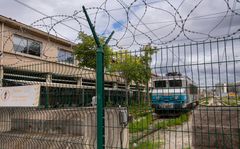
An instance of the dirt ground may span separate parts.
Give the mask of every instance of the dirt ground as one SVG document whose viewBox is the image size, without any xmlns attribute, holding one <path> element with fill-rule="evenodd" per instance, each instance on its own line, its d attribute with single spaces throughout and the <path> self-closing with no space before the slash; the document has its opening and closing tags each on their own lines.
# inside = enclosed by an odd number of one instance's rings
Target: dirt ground
<svg viewBox="0 0 240 149">
<path fill-rule="evenodd" d="M 184 123 L 181 125 L 176 126 L 163 130 L 159 130 L 148 136 L 143 139 L 145 141 L 155 142 L 159 142 L 159 148 L 162 149 L 188 149 L 193 148 L 192 145 L 192 117 L 190 114 L 189 119 L 189 121 Z"/>
</svg>

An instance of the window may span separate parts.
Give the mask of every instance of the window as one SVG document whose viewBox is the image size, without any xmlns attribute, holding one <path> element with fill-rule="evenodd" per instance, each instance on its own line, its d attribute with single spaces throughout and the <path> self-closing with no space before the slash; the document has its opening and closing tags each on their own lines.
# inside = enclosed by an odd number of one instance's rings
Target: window
<svg viewBox="0 0 240 149">
<path fill-rule="evenodd" d="M 157 81 L 153 82 L 155 83 L 155 88 L 161 88 L 166 87 L 166 81 Z"/>
<path fill-rule="evenodd" d="M 41 51 L 42 43 L 39 42 L 34 40 L 23 37 L 18 35 L 14 35 L 13 40 L 13 47 L 15 51 L 28 54 L 38 56 L 40 56 Z"/>
<path fill-rule="evenodd" d="M 169 87 L 182 87 L 182 80 L 169 80 Z"/>
<path fill-rule="evenodd" d="M 74 62 L 74 57 L 72 52 L 67 51 L 63 49 L 59 49 L 58 52 L 58 62 L 64 62 L 73 64 Z"/>
</svg>

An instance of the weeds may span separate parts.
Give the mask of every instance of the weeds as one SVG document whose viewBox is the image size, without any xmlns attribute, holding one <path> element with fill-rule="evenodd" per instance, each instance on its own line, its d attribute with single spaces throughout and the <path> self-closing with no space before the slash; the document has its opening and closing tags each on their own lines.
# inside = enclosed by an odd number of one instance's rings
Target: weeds
<svg viewBox="0 0 240 149">
<path fill-rule="evenodd" d="M 160 122 L 156 124 L 155 123 L 155 128 L 160 129 L 165 129 L 172 126 L 179 125 L 183 124 L 184 122 L 188 121 L 189 116 L 186 114 L 182 114 L 180 117 L 172 119 L 165 120 Z"/>
<path fill-rule="evenodd" d="M 148 129 L 150 124 L 152 123 L 152 116 L 150 112 L 149 114 L 148 114 L 145 116 L 139 118 L 130 123 L 129 124 L 129 132 L 131 133 L 140 132 Z"/>
</svg>

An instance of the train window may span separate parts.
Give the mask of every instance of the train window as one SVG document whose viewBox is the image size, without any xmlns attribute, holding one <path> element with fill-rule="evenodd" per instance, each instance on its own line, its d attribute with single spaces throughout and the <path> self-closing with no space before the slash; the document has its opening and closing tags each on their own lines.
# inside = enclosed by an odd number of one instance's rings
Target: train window
<svg viewBox="0 0 240 149">
<path fill-rule="evenodd" d="M 155 88 L 161 88 L 166 87 L 166 81 L 157 81 L 153 82 L 155 83 Z"/>
<path fill-rule="evenodd" d="M 182 87 L 182 80 L 169 80 L 169 87 Z"/>
</svg>

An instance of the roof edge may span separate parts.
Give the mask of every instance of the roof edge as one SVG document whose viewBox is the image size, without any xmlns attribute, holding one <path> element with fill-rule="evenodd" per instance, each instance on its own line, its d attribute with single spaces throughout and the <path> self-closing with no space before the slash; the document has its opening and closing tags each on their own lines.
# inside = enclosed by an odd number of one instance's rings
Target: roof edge
<svg viewBox="0 0 240 149">
<path fill-rule="evenodd" d="M 29 33 L 42 38 L 47 38 L 51 41 L 59 43 L 69 47 L 75 46 L 77 44 L 75 43 L 74 43 L 65 39 L 58 37 L 54 35 L 48 33 L 41 30 L 25 24 L 17 21 L 11 18 L 8 18 L 4 16 L 0 15 L 0 22 L 5 24 L 5 25 L 16 29 L 19 30 L 21 29 L 22 30 L 28 31 Z"/>
</svg>

